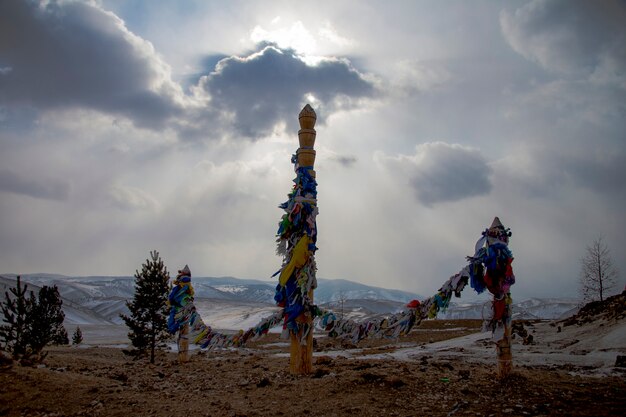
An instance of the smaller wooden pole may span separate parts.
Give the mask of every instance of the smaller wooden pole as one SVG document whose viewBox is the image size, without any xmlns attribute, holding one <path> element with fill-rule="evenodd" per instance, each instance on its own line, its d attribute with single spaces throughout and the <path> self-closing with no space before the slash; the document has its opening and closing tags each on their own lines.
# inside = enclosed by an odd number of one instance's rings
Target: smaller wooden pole
<svg viewBox="0 0 626 417">
<path fill-rule="evenodd" d="M 498 378 L 503 379 L 507 378 L 512 373 L 512 361 L 511 338 L 511 318 L 512 310 L 510 302 L 509 304 L 510 295 L 507 295 L 506 318 L 504 321 L 504 333 L 502 339 L 496 343 L 497 347 L 498 373 Z"/>
<path fill-rule="evenodd" d="M 186 324 L 179 329 L 178 341 L 177 346 L 178 344 L 178 360 L 181 364 L 189 361 L 188 351 L 189 343 L 188 336 L 189 338 L 189 326 L 190 325 Z"/>
<path fill-rule="evenodd" d="M 505 266 L 499 265 L 497 267 L 506 269 L 497 271 L 498 275 L 501 275 L 501 281 L 496 288 L 490 290 L 494 295 L 493 305 L 494 313 L 494 320 L 497 308 L 495 307 L 502 302 L 504 303 L 504 311 L 502 315 L 496 319 L 503 324 L 503 334 L 500 340 L 496 341 L 496 347 L 498 366 L 498 377 L 501 379 L 508 377 L 512 370 L 511 332 L 512 310 L 512 304 L 511 295 L 508 291 L 504 294 L 501 292 L 506 279 L 507 272 L 510 267 L 511 257 Z M 508 237 L 511 233 L 503 225 L 498 217 L 495 217 L 491 225 L 488 230 L 489 234 L 485 236 L 487 239 L 487 246 L 490 245 L 489 238 L 496 238 L 508 246 Z M 513 281 L 508 284 L 509 287 L 515 282 Z M 499 296 L 498 300 L 495 296 Z"/>
</svg>

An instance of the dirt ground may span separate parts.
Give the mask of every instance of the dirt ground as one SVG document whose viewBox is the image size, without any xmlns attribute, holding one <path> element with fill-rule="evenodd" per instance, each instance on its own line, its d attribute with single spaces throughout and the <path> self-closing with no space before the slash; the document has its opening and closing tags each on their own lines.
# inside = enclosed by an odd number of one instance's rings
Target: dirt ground
<svg viewBox="0 0 626 417">
<path fill-rule="evenodd" d="M 270 335 L 244 349 L 195 353 L 189 363 L 178 365 L 174 353 L 160 352 L 155 365 L 150 365 L 146 359 L 133 360 L 118 348 L 92 347 L 55 347 L 50 349 L 44 367 L 11 366 L 0 371 L 0 416 L 245 416 L 544 416 L 594 416 L 623 415 L 626 408 L 626 379 L 619 372 L 613 376 L 579 376 L 566 366 L 516 366 L 511 377 L 502 382 L 496 380 L 495 357 L 492 365 L 469 363 L 461 359 L 443 359 L 425 355 L 413 361 L 375 360 L 364 357 L 369 353 L 388 352 L 402 347 L 434 342 L 477 332 L 479 321 L 457 321 L 437 320 L 423 323 L 408 336 L 395 341 L 375 340 L 359 344 L 358 348 L 326 337 L 317 338 L 313 375 L 293 376 L 288 373 L 288 345 L 275 335 Z M 351 357 L 336 356 L 340 351 L 351 352 Z"/>
</svg>

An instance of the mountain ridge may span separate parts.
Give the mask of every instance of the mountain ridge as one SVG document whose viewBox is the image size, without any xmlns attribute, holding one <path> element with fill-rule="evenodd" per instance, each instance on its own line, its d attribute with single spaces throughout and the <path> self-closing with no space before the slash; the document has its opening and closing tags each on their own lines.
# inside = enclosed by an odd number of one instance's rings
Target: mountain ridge
<svg viewBox="0 0 626 417">
<path fill-rule="evenodd" d="M 67 324 L 122 324 L 119 314 L 129 314 L 125 301 L 132 299 L 134 292 L 134 276 L 65 276 L 57 274 L 22 274 L 22 281 L 35 290 L 44 285 L 57 285 L 64 303 Z M 427 298 L 411 292 L 370 286 L 345 279 L 332 280 L 320 278 L 318 288 L 315 292 L 316 304 L 359 320 L 396 312 L 402 309 L 410 299 L 422 300 Z M 258 308 L 261 312 L 274 307 L 275 282 L 231 277 L 193 277 L 193 283 L 197 301 L 206 306 L 212 304 L 240 306 L 225 323 L 230 326 L 237 322 L 237 316 L 244 322 L 249 315 L 245 308 Z M 513 306 L 514 319 L 560 319 L 575 313 L 580 305 L 577 299 L 531 298 L 515 302 Z M 449 307 L 437 317 L 443 319 L 485 319 L 491 310 L 491 299 L 487 296 L 484 300 L 469 302 L 451 302 Z M 14 285 L 16 274 L 0 275 L 0 289 Z M 206 314 L 218 314 L 215 310 L 207 308 Z"/>
<path fill-rule="evenodd" d="M 69 299 L 79 298 L 120 296 L 131 298 L 134 290 L 134 276 L 67 276 L 56 274 L 37 273 L 21 275 L 23 282 L 29 283 L 40 286 L 45 285 L 57 285 L 61 294 Z M 222 277 L 194 277 L 192 281 L 196 296 L 202 298 L 233 299 L 244 299 L 273 303 L 276 281 L 265 281 L 258 279 L 244 279 L 227 276 Z M 339 299 L 341 294 L 350 299 L 379 299 L 403 302 L 407 302 L 413 299 L 424 299 L 420 294 L 407 291 L 371 286 L 344 279 L 331 279 L 319 278 L 318 283 L 322 284 L 316 291 L 316 302 L 322 303 L 335 301 Z M 3 277 L 15 279 L 16 274 L 2 274 Z"/>
</svg>

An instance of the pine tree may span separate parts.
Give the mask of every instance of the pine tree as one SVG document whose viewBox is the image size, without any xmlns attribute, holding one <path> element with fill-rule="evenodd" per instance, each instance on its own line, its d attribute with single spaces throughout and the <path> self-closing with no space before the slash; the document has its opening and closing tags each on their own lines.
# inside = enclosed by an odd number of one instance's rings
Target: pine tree
<svg viewBox="0 0 626 417">
<path fill-rule="evenodd" d="M 166 333 L 168 308 L 167 301 L 170 287 L 169 282 L 170 277 L 157 251 L 150 251 L 150 258 L 142 266 L 142 272 L 136 271 L 135 278 L 135 291 L 133 300 L 126 303 L 131 315 L 119 315 L 130 330 L 128 335 L 134 348 L 140 353 L 150 350 L 150 362 L 154 364 L 155 350 L 164 346 L 163 341 L 170 336 Z"/>
<path fill-rule="evenodd" d="M 72 342 L 74 345 L 78 345 L 82 343 L 83 339 L 82 332 L 79 326 L 77 326 L 75 331 L 73 334 L 72 338 Z"/>
<path fill-rule="evenodd" d="M 42 360 L 45 356 L 42 351 L 49 343 L 62 344 L 69 344 L 67 333 L 63 326 L 64 314 L 62 310 L 62 301 L 57 287 L 42 286 L 38 294 L 38 300 L 32 291 L 28 292 L 28 285 L 21 285 L 21 277 L 17 276 L 16 287 L 8 289 L 14 296 L 9 296 L 9 292 L 5 292 L 5 300 L 0 306 L 6 324 L 0 327 L 0 339 L 5 350 L 11 353 L 14 359 L 28 359 L 35 354 L 38 360 Z"/>
<path fill-rule="evenodd" d="M 13 359 L 18 359 L 25 356 L 29 353 L 28 344 L 28 330 L 30 317 L 30 313 L 32 309 L 32 291 L 31 297 L 27 298 L 27 285 L 22 286 L 21 281 L 21 277 L 17 275 L 17 283 L 15 288 L 10 288 L 8 292 L 5 292 L 5 299 L 0 306 L 5 324 L 0 327 L 0 341 L 4 350 L 12 354 Z"/>
<path fill-rule="evenodd" d="M 56 284 L 54 287 L 44 286 L 40 289 L 37 302 L 32 296 L 32 301 L 31 317 L 29 329 L 29 342 L 34 352 L 39 353 L 46 345 L 51 344 L 64 345 L 69 344 L 68 334 L 63 325 L 65 316 L 62 310 L 62 301 Z"/>
</svg>

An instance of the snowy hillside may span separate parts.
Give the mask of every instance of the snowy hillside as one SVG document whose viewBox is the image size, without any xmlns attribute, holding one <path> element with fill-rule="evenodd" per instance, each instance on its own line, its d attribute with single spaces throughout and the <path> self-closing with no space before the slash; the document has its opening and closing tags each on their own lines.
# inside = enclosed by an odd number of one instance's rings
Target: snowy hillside
<svg viewBox="0 0 626 417">
<path fill-rule="evenodd" d="M 561 299 L 553 298 L 533 298 L 513 303 L 513 319 L 560 319 L 571 315 L 578 311 L 580 301 L 575 299 L 565 298 Z M 488 318 L 491 313 L 491 298 L 487 295 L 484 300 L 471 303 L 459 303 L 451 302 L 447 310 L 439 314 L 439 318 L 446 319 L 481 319 Z"/>
<path fill-rule="evenodd" d="M 218 300 L 200 299 L 195 302 L 197 310 L 205 322 L 215 329 L 222 330 L 232 330 L 247 329 L 256 325 L 264 318 L 270 316 L 280 308 L 273 305 L 249 301 L 230 301 Z M 271 331 L 281 332 L 280 325 Z"/>
<path fill-rule="evenodd" d="M 107 324 L 111 324 L 111 321 L 99 314 L 88 306 L 82 305 L 70 299 L 66 298 L 62 295 L 63 309 L 65 316 L 64 324 L 67 326 L 77 324 L 93 324 L 98 325 Z M 0 291 L 2 291 L 2 297 L 4 300 L 4 293 L 10 288 L 15 287 L 15 280 L 3 277 L 0 277 Z M 27 290 L 32 292 L 36 295 L 42 287 L 40 285 L 36 285 L 30 282 L 24 282 L 27 286 Z M 43 282 L 42 285 L 55 285 Z"/>
<path fill-rule="evenodd" d="M 350 299 L 343 302 L 337 301 L 320 304 L 320 307 L 334 311 L 338 316 L 343 312 L 345 316 L 353 319 L 357 319 L 360 317 L 371 317 L 379 315 L 383 315 L 392 314 L 400 311 L 405 307 L 405 303 L 396 301 L 386 300 L 358 299 Z"/>
<path fill-rule="evenodd" d="M 22 281 L 36 292 L 42 285 L 57 286 L 63 300 L 63 306 L 66 316 L 65 327 L 92 325 L 118 325 L 123 324 L 120 314 L 129 314 L 125 302 L 134 296 L 134 277 L 111 277 L 105 276 L 71 277 L 54 274 L 22 274 Z M 272 313 L 276 308 L 274 304 L 275 281 L 266 281 L 228 277 L 215 278 L 211 277 L 193 277 L 193 282 L 197 307 L 208 324 L 216 328 L 237 330 L 257 324 L 262 318 Z M 320 280 L 321 287 L 315 294 L 316 300 L 320 305 L 343 297 L 346 317 L 359 319 L 398 311 L 404 304 L 404 300 L 418 298 L 418 295 L 400 291 L 373 287 L 345 280 Z M 6 274 L 0 281 L 0 289 L 15 286 L 15 274 Z"/>
<path fill-rule="evenodd" d="M 70 277 L 54 274 L 27 274 L 22 276 L 23 281 L 37 286 L 48 285 L 57 285 L 63 298 L 82 303 L 97 299 L 119 298 L 126 299 L 131 299 L 134 292 L 134 277 L 129 276 L 123 277 L 92 276 L 84 277 Z M 192 280 L 197 298 L 207 298 L 225 300 L 244 300 L 260 302 L 273 303 L 276 281 L 266 281 L 250 279 L 241 279 L 230 277 L 194 277 Z M 388 289 L 370 286 L 346 280 L 335 280 L 319 279 L 319 287 L 315 293 L 316 302 L 321 303 L 336 301 L 340 298 L 351 299 L 387 300 L 402 302 L 424 298 L 417 294 L 398 290 Z M 4 274 L 6 278 L 15 279 L 15 274 Z"/>
<path fill-rule="evenodd" d="M 337 301 L 341 298 L 350 299 L 390 300 L 405 303 L 415 299 L 421 299 L 425 298 L 424 296 L 405 291 L 370 286 L 342 279 L 331 280 L 325 279 L 318 279 L 318 288 L 315 293 L 316 301 L 322 303 Z"/>
<path fill-rule="evenodd" d="M 134 296 L 134 277 L 110 277 L 104 276 L 72 277 L 50 274 L 22 275 L 22 279 L 34 292 L 44 285 L 57 285 L 62 296 L 67 325 L 118 325 L 123 323 L 118 315 L 129 314 L 125 302 Z M 206 321 L 216 328 L 237 330 L 256 323 L 263 317 L 275 310 L 273 299 L 276 281 L 266 281 L 228 277 L 194 277 L 193 282 L 198 307 Z M 394 313 L 403 308 L 408 300 L 426 298 L 413 293 L 374 287 L 346 280 L 335 280 L 319 279 L 319 286 L 315 293 L 315 300 L 318 305 L 357 320 Z M 579 301 L 570 299 L 548 299 L 531 298 L 513 304 L 514 319 L 558 319 L 577 311 Z M 480 319 L 491 313 L 490 298 L 487 294 L 483 301 L 468 303 L 451 303 L 449 308 L 438 316 L 443 319 Z M 0 278 L 0 289 L 5 290 L 15 284 L 15 275 L 8 274 Z"/>
</svg>

